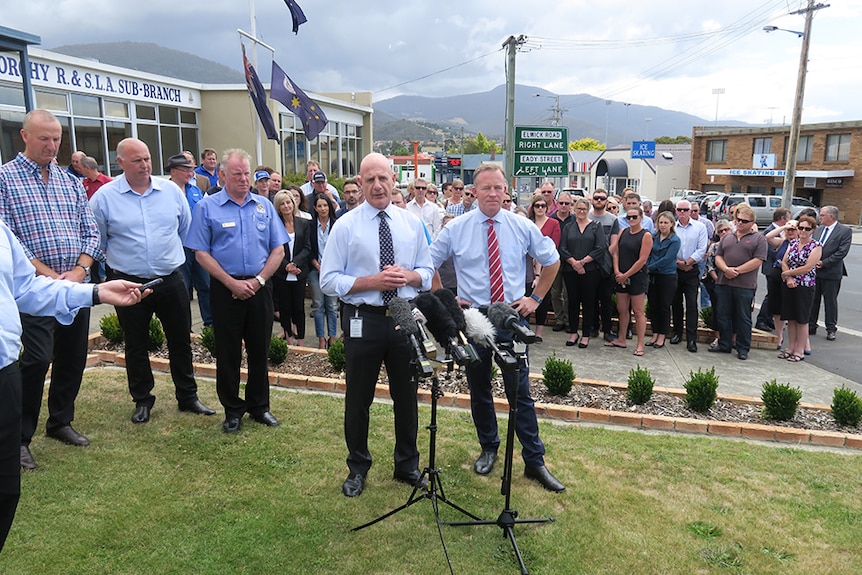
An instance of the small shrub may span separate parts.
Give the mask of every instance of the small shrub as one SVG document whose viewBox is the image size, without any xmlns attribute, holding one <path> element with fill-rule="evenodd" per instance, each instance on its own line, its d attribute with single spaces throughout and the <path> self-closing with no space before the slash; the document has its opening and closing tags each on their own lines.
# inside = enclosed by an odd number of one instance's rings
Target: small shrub
<svg viewBox="0 0 862 575">
<path fill-rule="evenodd" d="M 637 369 L 630 370 L 628 381 L 628 386 L 626 394 L 629 401 L 636 405 L 641 405 L 647 402 L 651 397 L 655 383 L 654 379 L 647 368 L 641 368 L 638 363 Z"/>
<path fill-rule="evenodd" d="M 273 365 L 281 365 L 285 360 L 288 353 L 288 347 L 287 342 L 278 337 L 272 337 L 270 343 L 268 357 L 270 361 Z"/>
<path fill-rule="evenodd" d="M 344 370 L 346 363 L 344 348 L 344 344 L 342 340 L 336 339 L 331 344 L 327 353 L 329 362 L 332 368 L 340 372 Z"/>
<path fill-rule="evenodd" d="M 542 374 L 544 378 L 544 382 L 549 392 L 555 395 L 564 396 L 570 392 L 575 375 L 571 361 L 557 359 L 555 351 L 551 356 L 546 359 Z"/>
<path fill-rule="evenodd" d="M 713 310 L 711 306 L 707 306 L 700 309 L 699 316 L 705 326 L 710 327 L 712 324 L 712 320 Z"/>
<path fill-rule="evenodd" d="M 101 318 L 99 324 L 101 329 L 101 333 L 110 343 L 119 344 L 124 341 L 124 332 L 117 315 L 113 313 L 105 315 Z"/>
<path fill-rule="evenodd" d="M 839 425 L 844 426 L 855 427 L 862 419 L 862 400 L 857 396 L 856 392 L 842 385 L 841 387 L 834 390 L 831 408 L 833 417 Z"/>
<path fill-rule="evenodd" d="M 696 373 L 690 371 L 690 378 L 683 384 L 686 391 L 685 402 L 686 406 L 694 411 L 702 413 L 708 412 L 715 402 L 717 397 L 718 378 L 715 374 L 715 369 L 713 366 L 709 371 L 703 372 L 700 367 Z"/>
<path fill-rule="evenodd" d="M 214 358 L 216 355 L 216 351 L 214 330 L 212 326 L 206 326 L 202 328 L 200 336 L 200 343 Z"/>
<path fill-rule="evenodd" d="M 779 384 L 773 379 L 763 384 L 761 398 L 764 404 L 761 416 L 765 419 L 769 419 L 783 421 L 791 420 L 795 415 L 802 396 L 802 392 L 798 387 L 794 388 L 787 384 Z"/>
<path fill-rule="evenodd" d="M 165 334 L 158 318 L 152 317 L 149 324 L 149 345 L 148 349 L 152 352 L 161 349 L 165 341 Z"/>
</svg>

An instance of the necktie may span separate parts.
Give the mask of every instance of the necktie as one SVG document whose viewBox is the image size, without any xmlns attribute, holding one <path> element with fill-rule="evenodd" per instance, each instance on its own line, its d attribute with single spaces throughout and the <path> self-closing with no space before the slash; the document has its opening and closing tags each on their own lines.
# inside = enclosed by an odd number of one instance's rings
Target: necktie
<svg viewBox="0 0 862 575">
<path fill-rule="evenodd" d="M 826 227 L 821 237 L 820 242 L 821 244 L 825 244 L 828 236 L 830 228 Z"/>
<path fill-rule="evenodd" d="M 501 261 L 497 236 L 494 226 L 493 218 L 486 220 L 489 225 L 488 230 L 488 249 L 491 303 L 504 302 L 504 290 Z"/>
<path fill-rule="evenodd" d="M 385 211 L 378 212 L 379 222 L 380 266 L 381 271 L 388 265 L 394 265 L 394 252 L 391 231 L 387 221 Z M 382 292 L 383 303 L 388 305 L 392 299 L 397 295 L 397 290 L 386 290 Z"/>
</svg>

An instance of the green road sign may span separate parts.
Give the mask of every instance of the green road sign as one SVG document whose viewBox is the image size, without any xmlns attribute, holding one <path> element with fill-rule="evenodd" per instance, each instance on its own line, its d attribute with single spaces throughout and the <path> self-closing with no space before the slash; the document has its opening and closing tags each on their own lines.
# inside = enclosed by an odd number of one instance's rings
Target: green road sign
<svg viewBox="0 0 862 575">
<path fill-rule="evenodd" d="M 515 126 L 514 177 L 563 177 L 568 176 L 568 145 L 567 128 L 554 126 L 542 127 L 535 127 Z"/>
</svg>

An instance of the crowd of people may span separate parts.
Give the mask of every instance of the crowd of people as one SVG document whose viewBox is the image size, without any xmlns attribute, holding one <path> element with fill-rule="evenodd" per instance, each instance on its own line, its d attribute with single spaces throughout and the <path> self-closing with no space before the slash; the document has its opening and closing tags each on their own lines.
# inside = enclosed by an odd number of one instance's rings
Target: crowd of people
<svg viewBox="0 0 862 575">
<path fill-rule="evenodd" d="M 472 185 L 457 179 L 438 186 L 419 177 L 400 191 L 388 159 L 373 152 L 363 159 L 358 174 L 336 189 L 316 161 L 307 162 L 305 184 L 284 186 L 281 175 L 265 165 L 253 168 L 245 151 L 204 149 L 198 166 L 192 154 L 180 151 L 163 166 L 170 179 L 152 177 L 152 153 L 143 141 L 128 137 L 117 144 L 116 157 L 123 174 L 112 179 L 99 172 L 96 160 L 77 150 L 65 171 L 55 162 L 63 130 L 51 112 L 36 110 L 26 115 L 21 132 L 26 149 L 0 169 L 0 242 L 13 244 L 14 263 L 1 268 L 0 303 L 6 316 L 13 301 L 21 313 L 0 329 L 0 393 L 11 399 L 0 403 L 0 537 L 7 531 L 17 503 L 20 470 L 37 468 L 29 445 L 36 431 L 48 367 L 52 364 L 46 435 L 64 443 L 86 447 L 90 440 L 71 426 L 85 362 L 90 306 L 103 301 L 114 304 L 126 338 L 126 373 L 135 424 L 149 423 L 156 401 L 147 352 L 149 322 L 155 314 L 165 329 L 177 409 L 207 417 L 217 412 L 199 400 L 190 352 L 191 298 L 196 293 L 203 324 L 214 329 L 217 361 L 216 390 L 225 415 L 223 432 L 238 433 L 245 415 L 267 427 L 280 425 L 270 409 L 267 357 L 274 321 L 289 345 L 305 344 L 307 287 L 318 348 L 329 348 L 341 330 L 347 363 L 344 427 L 349 475 L 341 487 L 345 496 L 361 495 L 373 460 L 368 448 L 369 411 L 381 365 L 386 365 L 395 414 L 394 479 L 416 486 L 426 484 L 418 468 L 416 382 L 410 367 L 412 349 L 386 308 L 395 296 L 409 301 L 428 289 L 449 288 L 463 306 L 483 308 L 500 301 L 513 307 L 525 327 L 534 315 L 537 345 L 551 309 L 555 315 L 554 331 L 568 331 L 567 345 L 584 349 L 603 331 L 604 347 L 622 349 L 634 338 L 634 356 L 685 340 L 689 352 L 697 353 L 698 295 L 712 305 L 712 326 L 719 334 L 708 350 L 747 359 L 751 344 L 753 305 L 759 271 L 767 276 L 768 288 L 756 328 L 783 330 L 780 358 L 799 363 L 810 352 L 821 300 L 825 308 L 827 341 L 836 339 L 838 294 L 851 234 L 831 205 L 809 214 L 790 220 L 788 209 L 776 209 L 773 224 L 761 234 L 750 206 L 738 203 L 729 219 L 709 220 L 689 200 L 663 201 L 656 210 L 628 188 L 618 198 L 599 188 L 586 198 L 556 193 L 553 182 L 543 182 L 523 210 L 512 198 L 501 167 L 485 163 L 474 171 Z M 566 488 L 547 468 L 530 390 L 526 357 L 521 357 L 516 370 L 503 372 L 507 390 L 518 389 L 516 428 L 527 476 L 555 493 Z M 492 352 L 479 345 L 479 363 L 465 368 L 480 451 L 474 471 L 486 476 L 494 467 L 500 442 L 491 388 Z M 247 385 L 241 394 L 239 369 L 245 352 L 248 368 Z M 40 298 L 20 291 L 21 283 L 50 295 Z M 160 284 L 142 295 L 136 288 L 155 280 Z M 91 299 L 81 300 L 81 285 L 90 282 Z M 498 340 L 507 343 L 513 334 L 501 329 Z M 653 336 L 647 340 L 647 303 Z"/>
</svg>

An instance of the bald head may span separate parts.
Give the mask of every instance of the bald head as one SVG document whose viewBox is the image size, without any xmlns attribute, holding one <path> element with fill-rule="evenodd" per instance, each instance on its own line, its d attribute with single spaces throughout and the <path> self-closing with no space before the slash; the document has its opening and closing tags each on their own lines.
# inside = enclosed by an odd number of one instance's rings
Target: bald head
<svg viewBox="0 0 862 575">
<path fill-rule="evenodd" d="M 62 136 L 62 128 L 60 123 L 54 115 L 46 110 L 36 109 L 26 114 L 22 123 L 21 136 L 25 144 L 24 155 L 44 168 L 53 162 L 58 152 Z"/>
</svg>

